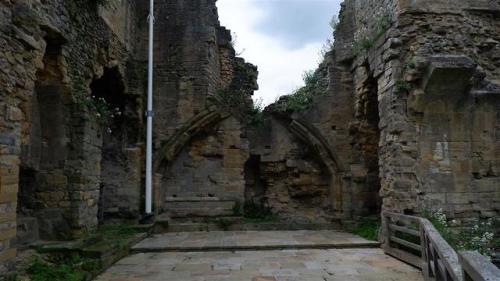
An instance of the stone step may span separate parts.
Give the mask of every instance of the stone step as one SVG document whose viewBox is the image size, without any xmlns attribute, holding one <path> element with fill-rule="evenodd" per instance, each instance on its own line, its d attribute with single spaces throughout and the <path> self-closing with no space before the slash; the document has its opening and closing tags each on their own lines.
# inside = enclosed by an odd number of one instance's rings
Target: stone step
<svg viewBox="0 0 500 281">
<path fill-rule="evenodd" d="M 233 208 L 237 202 L 233 200 L 220 199 L 216 197 L 168 197 L 165 201 L 165 210 L 170 218 L 200 218 L 223 217 L 232 216 L 234 212 Z"/>
<path fill-rule="evenodd" d="M 192 232 L 184 232 L 157 234 L 140 242 L 131 249 L 134 253 L 157 252 L 180 252 L 203 251 L 232 251 L 302 249 L 339 249 L 362 248 L 376 248 L 380 246 L 380 243 L 364 239 L 355 235 L 342 232 L 329 230 L 313 231 L 302 230 L 300 231 L 232 231 Z"/>
<path fill-rule="evenodd" d="M 161 214 L 155 219 L 154 233 L 183 232 L 214 231 L 276 231 L 280 230 L 284 231 L 303 230 L 342 230 L 341 219 L 334 220 L 329 223 L 300 223 L 282 222 L 278 221 L 274 222 L 246 222 L 244 218 L 232 216 L 228 217 L 202 218 L 171 218 L 165 214 Z"/>
</svg>

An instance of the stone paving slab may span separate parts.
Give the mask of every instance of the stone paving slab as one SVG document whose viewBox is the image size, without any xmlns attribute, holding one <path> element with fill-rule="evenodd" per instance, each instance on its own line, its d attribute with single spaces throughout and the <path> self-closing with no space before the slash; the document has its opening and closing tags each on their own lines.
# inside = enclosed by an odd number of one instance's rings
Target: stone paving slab
<svg viewBox="0 0 500 281">
<path fill-rule="evenodd" d="M 368 248 L 379 247 L 379 243 L 367 240 L 355 235 L 342 232 L 328 230 L 320 231 L 307 231 L 250 231 L 216 232 L 192 232 L 170 233 L 158 234 L 144 240 L 136 245 L 132 249 L 133 252 L 155 252 L 178 251 L 208 251 L 231 250 L 261 250 L 284 249 L 318 249 L 341 248 Z"/>
<path fill-rule="evenodd" d="M 123 259 L 97 278 L 97 281 L 256 281 L 401 281 L 422 281 L 423 277 L 419 270 L 390 257 L 384 254 L 382 249 L 329 249 L 253 251 L 217 252 L 178 252 L 156 253 L 143 253 L 135 254 Z"/>
</svg>

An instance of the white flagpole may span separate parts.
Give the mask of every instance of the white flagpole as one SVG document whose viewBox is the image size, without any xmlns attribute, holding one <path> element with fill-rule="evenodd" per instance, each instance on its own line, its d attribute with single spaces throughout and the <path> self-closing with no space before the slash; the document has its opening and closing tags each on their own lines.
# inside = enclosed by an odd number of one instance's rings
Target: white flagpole
<svg viewBox="0 0 500 281">
<path fill-rule="evenodd" d="M 153 114 L 153 61 L 154 17 L 154 0 L 150 0 L 150 13 L 148 18 L 149 24 L 149 48 L 148 71 L 148 96 L 146 118 L 147 116 L 147 122 L 146 165 L 146 175 L 145 198 L 145 211 L 146 215 L 152 214 L 152 146 Z"/>
</svg>

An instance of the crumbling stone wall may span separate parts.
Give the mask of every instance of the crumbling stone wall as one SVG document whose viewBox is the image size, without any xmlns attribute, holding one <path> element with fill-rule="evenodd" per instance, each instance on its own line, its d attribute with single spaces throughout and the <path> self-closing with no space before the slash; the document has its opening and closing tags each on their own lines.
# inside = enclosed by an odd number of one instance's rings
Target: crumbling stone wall
<svg viewBox="0 0 500 281">
<path fill-rule="evenodd" d="M 0 238 L 0 272 L 13 269 L 12 260 L 16 253 L 16 209 L 20 214 L 18 227 L 20 243 L 24 238 L 36 240 L 39 229 L 42 238 L 60 238 L 69 237 L 96 226 L 99 193 L 102 138 L 102 130 L 92 106 L 88 106 L 91 81 L 102 75 L 104 66 L 125 69 L 131 42 L 117 37 L 99 15 L 97 8 L 87 1 L 52 1 L 48 3 L 28 1 L 3 1 L 0 5 L 1 20 L 0 27 L 0 82 L 2 86 L 1 97 L 1 164 L 0 199 L 2 212 Z M 23 216 L 36 218 L 23 220 Z"/>
<path fill-rule="evenodd" d="M 156 45 L 158 57 L 155 78 L 155 112 L 155 147 L 157 151 L 157 159 L 164 159 L 163 151 L 171 151 L 170 146 L 177 143 L 176 138 L 187 138 L 166 161 L 158 163 L 157 177 L 159 178 L 157 210 L 173 216 L 209 216 L 232 215 L 232 209 L 235 204 L 244 200 L 244 165 L 248 155 L 248 144 L 243 135 L 244 125 L 233 117 L 226 116 L 208 124 L 198 122 L 197 116 L 204 116 L 207 110 L 226 111 L 216 102 L 222 91 L 237 95 L 237 90 L 245 88 L 246 77 L 252 77 L 247 98 L 251 103 L 251 94 L 255 86 L 256 71 L 254 67 L 237 58 L 231 44 L 232 39 L 229 31 L 219 25 L 215 1 L 160 1 L 157 14 L 158 36 L 162 37 L 161 43 Z"/>
<path fill-rule="evenodd" d="M 458 1 L 445 12 L 441 7 L 450 3 L 443 1 L 438 1 L 417 7 L 410 5 L 402 5 L 401 9 L 406 12 L 399 16 L 401 39 L 405 43 L 401 57 L 408 65 L 404 71 L 404 81 L 412 85 L 408 92 L 410 120 L 415 123 L 417 147 L 416 174 L 418 182 L 416 201 L 417 208 L 429 208 L 436 205 L 441 207 L 451 216 L 464 223 L 479 218 L 498 218 L 499 211 L 500 191 L 498 187 L 498 157 L 497 118 L 500 101 L 498 97 L 500 76 L 499 67 L 500 44 L 498 31 L 500 26 L 495 16 L 500 10 L 499 3 L 483 1 Z"/>
<path fill-rule="evenodd" d="M 245 171 L 246 179 L 246 201 L 252 201 L 259 205 L 269 206 L 275 214 L 279 216 L 281 220 L 296 223 L 330 222 L 333 217 L 331 212 L 330 195 L 330 175 L 326 166 L 321 161 L 312 149 L 291 133 L 283 121 L 269 115 L 267 121 L 262 125 L 249 132 L 251 147 L 250 152 L 252 156 L 248 161 Z"/>
<path fill-rule="evenodd" d="M 368 91 L 367 85 L 376 85 L 380 129 L 379 157 L 381 188 L 384 209 L 416 214 L 423 209 L 443 208 L 449 216 L 461 219 L 466 224 L 472 219 L 498 217 L 498 201 L 500 197 L 496 173 L 496 121 L 498 82 L 498 23 L 492 19 L 498 10 L 498 4 L 489 1 L 365 1 L 361 7 L 360 1 L 345 1 L 336 33 L 335 52 L 338 64 L 345 65 L 352 69 L 355 122 L 360 122 Z"/>
</svg>

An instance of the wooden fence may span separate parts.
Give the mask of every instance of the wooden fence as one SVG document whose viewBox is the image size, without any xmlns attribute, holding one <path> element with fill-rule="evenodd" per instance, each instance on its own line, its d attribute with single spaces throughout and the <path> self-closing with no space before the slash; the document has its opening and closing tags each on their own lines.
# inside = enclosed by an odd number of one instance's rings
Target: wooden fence
<svg viewBox="0 0 500 281">
<path fill-rule="evenodd" d="M 485 257 L 476 252 L 461 252 L 457 254 L 453 248 L 448 244 L 435 228 L 429 220 L 420 217 L 410 216 L 388 212 L 383 212 L 382 217 L 382 236 L 383 240 L 382 247 L 386 253 L 414 266 L 422 270 L 425 280 L 446 281 L 500 281 L 500 270 Z"/>
</svg>

